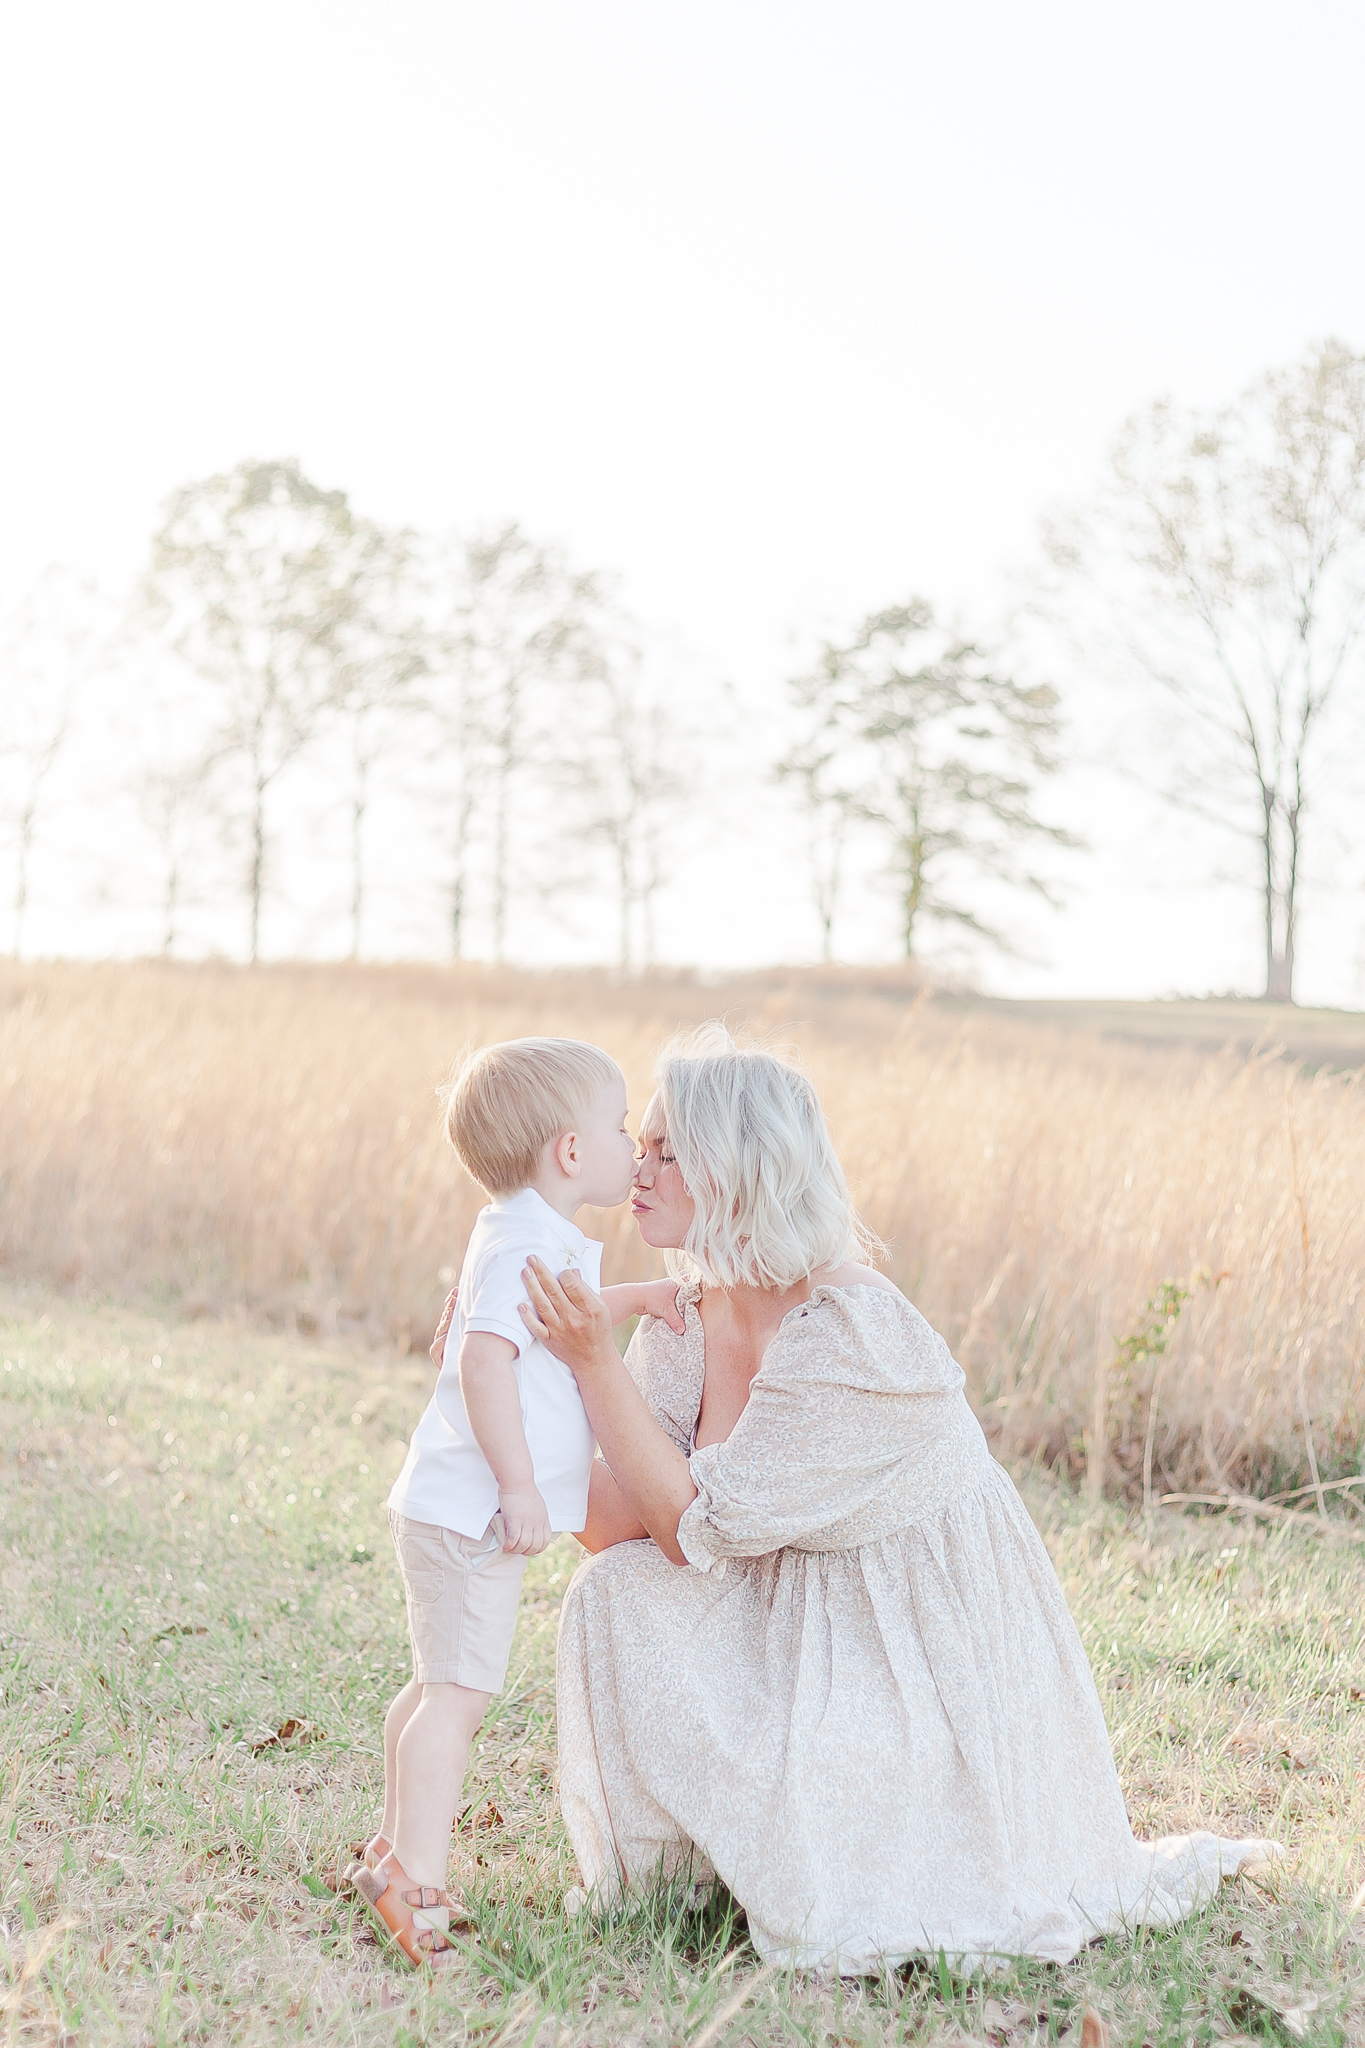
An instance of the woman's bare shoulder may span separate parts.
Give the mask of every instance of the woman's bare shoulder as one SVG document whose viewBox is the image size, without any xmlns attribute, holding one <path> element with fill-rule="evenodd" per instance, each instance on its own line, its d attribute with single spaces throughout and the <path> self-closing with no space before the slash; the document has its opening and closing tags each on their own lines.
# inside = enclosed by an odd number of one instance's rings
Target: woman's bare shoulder
<svg viewBox="0 0 1365 2048">
<path fill-rule="evenodd" d="M 887 1276 L 866 1265 L 851 1261 L 825 1269 L 813 1277 L 815 1284 L 833 1288 L 870 1287 L 899 1294 L 899 1290 Z"/>
</svg>

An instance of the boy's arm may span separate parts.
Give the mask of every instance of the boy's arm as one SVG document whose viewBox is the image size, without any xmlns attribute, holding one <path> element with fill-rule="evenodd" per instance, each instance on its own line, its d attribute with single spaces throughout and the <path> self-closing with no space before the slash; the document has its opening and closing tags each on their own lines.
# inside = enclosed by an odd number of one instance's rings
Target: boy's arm
<svg viewBox="0 0 1365 2048">
<path fill-rule="evenodd" d="M 676 1300 L 678 1281 L 671 1279 L 652 1282 L 625 1283 L 602 1288 L 600 1294 L 615 1327 L 633 1316 L 649 1315 L 663 1320 L 679 1335 L 685 1333 L 685 1322 Z"/>
<path fill-rule="evenodd" d="M 504 1524 L 504 1552 L 534 1556 L 547 1546 L 550 1536 L 548 1511 L 534 1480 L 532 1463 L 522 1424 L 519 1388 L 512 1368 L 518 1349 L 510 1340 L 487 1331 L 467 1332 L 460 1346 L 459 1365 L 461 1392 L 472 1432 L 497 1481 Z"/>
</svg>

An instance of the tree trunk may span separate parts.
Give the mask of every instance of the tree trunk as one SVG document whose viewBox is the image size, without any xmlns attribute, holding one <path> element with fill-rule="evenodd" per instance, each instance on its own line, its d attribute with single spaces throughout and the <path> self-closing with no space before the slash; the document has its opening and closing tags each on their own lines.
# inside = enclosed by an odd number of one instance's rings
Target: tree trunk
<svg viewBox="0 0 1365 2048">
<path fill-rule="evenodd" d="M 451 883 L 450 914 L 451 959 L 457 962 L 462 958 L 467 882 L 467 859 L 473 807 L 468 792 L 467 783 L 462 779 L 457 803 L 454 848 L 454 870 Z"/>
<path fill-rule="evenodd" d="M 175 927 L 179 882 L 178 864 L 172 853 L 168 859 L 163 905 L 163 932 L 162 957 L 167 960 L 172 956 L 175 937 Z"/>
<path fill-rule="evenodd" d="M 263 819 L 265 784 L 259 777 L 255 783 L 252 822 L 252 855 L 250 875 L 251 908 L 250 913 L 250 963 L 255 965 L 259 956 L 259 934 L 264 862 L 264 832 Z"/>
<path fill-rule="evenodd" d="M 836 800 L 824 806 L 812 799 L 811 807 L 809 852 L 813 901 L 821 931 L 821 958 L 826 965 L 834 961 L 833 928 L 840 897 L 841 866 L 847 816 Z M 830 819 L 828 844 L 820 839 L 821 808 Z"/>
<path fill-rule="evenodd" d="M 30 804 L 21 815 L 19 822 L 17 872 L 14 917 L 13 958 L 17 963 L 21 956 L 22 931 L 25 918 L 28 890 L 28 872 L 34 824 L 34 807 Z"/>
<path fill-rule="evenodd" d="M 642 965 L 646 968 L 652 967 L 655 959 L 656 941 L 654 915 L 654 899 L 657 883 L 651 879 L 645 883 L 640 892 L 642 931 Z"/>
<path fill-rule="evenodd" d="M 352 886 L 351 905 L 351 942 L 350 957 L 353 962 L 359 960 L 363 902 L 363 828 L 368 796 L 367 787 L 368 765 L 357 748 L 354 760 L 355 777 L 353 782 L 351 845 Z"/>
<path fill-rule="evenodd" d="M 520 764 L 518 756 L 520 696 L 519 678 L 512 674 L 503 683 L 500 725 L 495 743 L 493 774 L 496 781 L 493 841 L 493 949 L 495 962 L 501 964 L 505 956 L 510 891 L 508 845 L 514 776 Z"/>
<path fill-rule="evenodd" d="M 1263 866 L 1263 912 L 1265 967 L 1265 1000 L 1272 1000 L 1276 998 L 1277 958 L 1275 923 L 1274 831 L 1274 792 L 1261 780 L 1261 795 L 1263 814 L 1262 848 Z"/>
<path fill-rule="evenodd" d="M 1263 786 L 1263 872 L 1265 955 L 1265 1000 L 1293 1002 L 1297 874 L 1299 852 L 1299 808 L 1296 802 L 1284 821 L 1285 840 L 1282 881 L 1277 878 L 1277 805 L 1274 793 Z"/>
<path fill-rule="evenodd" d="M 1282 965 L 1283 999 L 1292 1003 L 1295 962 L 1297 878 L 1300 845 L 1299 824 L 1300 803 L 1297 798 L 1286 819 L 1289 840 L 1286 883 L 1284 892 Z"/>
<path fill-rule="evenodd" d="M 622 977 L 629 975 L 631 967 L 631 919 L 633 895 L 630 850 L 627 833 L 629 828 L 622 828 L 617 836 L 615 844 L 618 898 L 618 966 Z"/>
<path fill-rule="evenodd" d="M 906 879 L 902 897 L 904 955 L 906 959 L 914 958 L 914 928 L 923 898 L 923 843 L 917 838 L 905 845 L 906 865 Z"/>
<path fill-rule="evenodd" d="M 457 874 L 452 884 L 451 897 L 451 957 L 453 962 L 458 962 L 462 956 L 462 934 L 464 899 L 464 880 L 462 874 Z"/>
<path fill-rule="evenodd" d="M 494 838 L 493 913 L 493 950 L 495 963 L 501 964 L 504 958 L 506 934 L 508 893 L 507 876 L 508 774 L 504 767 L 499 776 Z"/>
<path fill-rule="evenodd" d="M 900 839 L 900 933 L 905 940 L 905 955 L 910 962 L 915 958 L 915 923 L 925 899 L 925 837 L 919 826 L 919 817 L 915 816 Z"/>
</svg>

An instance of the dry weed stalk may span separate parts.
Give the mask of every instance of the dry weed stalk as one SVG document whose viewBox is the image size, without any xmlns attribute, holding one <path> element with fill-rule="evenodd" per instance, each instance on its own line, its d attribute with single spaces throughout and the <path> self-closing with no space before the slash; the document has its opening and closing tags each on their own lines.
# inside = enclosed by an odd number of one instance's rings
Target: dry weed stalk
<svg viewBox="0 0 1365 2048">
<path fill-rule="evenodd" d="M 43 1984 L 43 1972 L 63 1938 L 78 1924 L 73 1917 L 61 1916 L 39 1931 L 33 1946 L 12 1978 L 9 1990 L 0 2001 L 0 2012 L 6 2016 L 6 2048 L 13 2048 L 21 2033 L 41 2032 L 46 2040 L 55 2040 L 62 2034 L 54 2005 Z"/>
</svg>

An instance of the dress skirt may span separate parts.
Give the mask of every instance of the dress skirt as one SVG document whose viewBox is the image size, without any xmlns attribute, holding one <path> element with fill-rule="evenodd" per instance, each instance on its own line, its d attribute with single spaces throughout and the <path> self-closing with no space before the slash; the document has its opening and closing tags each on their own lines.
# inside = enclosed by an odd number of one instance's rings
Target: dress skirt
<svg viewBox="0 0 1365 2048">
<path fill-rule="evenodd" d="M 900 1526 L 871 1540 L 820 1547 L 839 1526 L 806 1527 L 759 1555 L 743 1555 L 801 1494 L 802 1446 L 747 1476 L 741 1435 L 692 1459 L 700 1494 L 678 1532 L 692 1563 L 678 1568 L 649 1540 L 619 1544 L 584 1563 L 564 1601 L 558 1660 L 560 1794 L 569 1837 L 589 1892 L 604 1905 L 660 1874 L 719 1875 L 745 1909 L 754 1945 L 767 1961 L 855 1976 L 938 1951 L 967 1967 L 1026 1954 L 1066 1962 L 1090 1939 L 1140 1923 L 1170 1925 L 1210 1899 L 1223 1876 L 1280 1852 L 1275 1845 L 1199 1834 L 1140 1844 L 1131 1833 L 1096 1686 L 1050 1559 L 1010 1478 L 991 1458 L 960 1394 L 960 1375 L 932 1428 L 938 1460 L 918 1463 L 918 1514 L 879 1467 L 876 1488 L 839 1501 L 845 1533 L 891 1495 Z M 772 1424 L 779 1410 L 756 1404 L 756 1424 Z M 808 1478 L 812 1499 L 839 1486 Z"/>
</svg>

